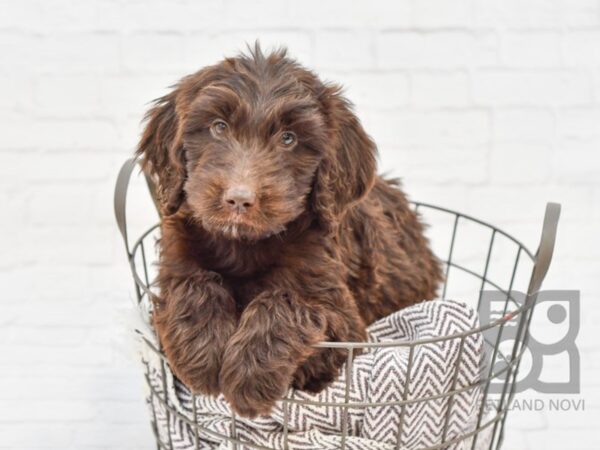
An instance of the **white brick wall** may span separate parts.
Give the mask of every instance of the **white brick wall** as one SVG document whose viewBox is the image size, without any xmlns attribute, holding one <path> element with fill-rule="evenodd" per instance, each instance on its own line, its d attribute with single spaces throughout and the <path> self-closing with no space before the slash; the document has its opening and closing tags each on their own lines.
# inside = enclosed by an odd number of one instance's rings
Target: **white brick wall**
<svg viewBox="0 0 600 450">
<path fill-rule="evenodd" d="M 501 225 L 535 248 L 546 200 L 564 203 L 555 258 L 546 287 L 582 289 L 582 326 L 578 341 L 582 356 L 582 395 L 587 405 L 584 413 L 515 413 L 509 423 L 506 448 L 520 450 L 575 448 L 599 449 L 597 422 L 600 409 L 600 351 L 598 325 L 600 318 L 600 121 L 600 0 L 398 0 L 361 2 L 310 0 L 213 1 L 105 0 L 0 0 L 0 242 L 0 283 L 2 293 L 0 319 L 0 448 L 30 449 L 154 448 L 142 400 L 142 380 L 128 332 L 131 285 L 120 239 L 113 222 L 111 199 L 114 180 L 120 163 L 131 154 L 140 133 L 139 122 L 148 103 L 180 77 L 260 38 L 264 45 L 286 44 L 294 56 L 327 78 L 343 83 L 363 122 L 380 146 L 382 169 L 402 177 L 412 197 L 462 210 Z M 136 225 L 152 222 L 151 206 L 140 187 L 132 209 Z"/>
</svg>

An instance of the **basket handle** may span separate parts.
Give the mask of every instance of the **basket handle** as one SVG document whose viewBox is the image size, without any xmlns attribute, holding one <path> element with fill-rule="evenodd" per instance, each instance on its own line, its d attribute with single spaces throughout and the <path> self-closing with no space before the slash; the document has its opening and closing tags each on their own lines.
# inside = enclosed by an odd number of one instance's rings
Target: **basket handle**
<svg viewBox="0 0 600 450">
<path fill-rule="evenodd" d="M 129 248 L 129 243 L 127 229 L 127 225 L 126 208 L 128 187 L 132 172 L 138 163 L 138 159 L 134 157 L 125 161 L 120 170 L 116 182 L 114 194 L 114 210 L 116 222 L 123 239 L 128 256 L 131 257 L 132 255 Z M 160 210 L 157 198 L 155 184 L 148 175 L 144 172 L 147 185 L 154 204 L 160 216 Z"/>
<path fill-rule="evenodd" d="M 535 257 L 535 263 L 527 294 L 532 295 L 538 292 L 547 273 L 551 262 L 555 244 L 558 224 L 561 209 L 561 205 L 557 203 L 547 203 L 546 208 L 540 242 Z"/>
</svg>

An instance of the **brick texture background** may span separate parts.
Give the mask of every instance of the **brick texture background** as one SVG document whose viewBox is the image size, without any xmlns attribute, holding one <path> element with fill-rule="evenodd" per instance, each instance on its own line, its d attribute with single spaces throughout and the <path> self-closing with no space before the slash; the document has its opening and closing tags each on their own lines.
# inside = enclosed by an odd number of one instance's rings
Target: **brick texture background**
<svg viewBox="0 0 600 450">
<path fill-rule="evenodd" d="M 600 317 L 600 48 L 600 0 L 412 0 L 355 2 L 314 0 L 138 1 L 0 0 L 0 287 L 0 448 L 33 449 L 148 449 L 154 446 L 142 397 L 142 378 L 129 332 L 132 303 L 131 281 L 112 213 L 112 190 L 118 167 L 135 147 L 147 102 L 163 93 L 178 78 L 260 39 L 264 46 L 287 45 L 293 55 L 326 78 L 343 83 L 365 126 L 380 146 L 380 169 L 401 177 L 411 197 L 461 210 L 499 225 L 535 249 L 546 200 L 564 204 L 558 244 L 546 287 L 582 290 L 582 323 L 579 339 L 585 412 L 516 412 L 509 421 L 506 448 L 520 450 L 577 448 L 600 449 L 597 427 L 600 410 L 600 350 L 598 324 Z M 151 206 L 141 189 L 134 193 L 133 221 L 140 226 L 152 222 Z"/>
</svg>

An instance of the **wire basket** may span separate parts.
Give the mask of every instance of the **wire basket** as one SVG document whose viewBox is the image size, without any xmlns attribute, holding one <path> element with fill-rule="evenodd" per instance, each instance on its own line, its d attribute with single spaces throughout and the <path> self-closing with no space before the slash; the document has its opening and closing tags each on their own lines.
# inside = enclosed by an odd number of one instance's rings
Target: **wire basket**
<svg viewBox="0 0 600 450">
<path fill-rule="evenodd" d="M 433 250 L 444 264 L 445 281 L 440 290 L 440 299 L 454 298 L 470 302 L 477 311 L 485 310 L 487 318 L 480 315 L 479 326 L 467 331 L 438 338 L 437 341 L 458 341 L 461 350 L 466 339 L 479 333 L 483 336 L 487 363 L 483 369 L 484 373 L 478 382 L 467 386 L 455 387 L 442 394 L 409 399 L 405 397 L 397 401 L 376 405 L 408 408 L 412 403 L 441 399 L 451 403 L 458 394 L 475 388 L 481 391 L 481 400 L 477 407 L 476 427 L 450 439 L 445 436 L 450 414 L 450 406 L 443 418 L 444 434 L 436 445 L 419 448 L 425 450 L 453 448 L 499 449 L 502 445 L 509 406 L 518 389 L 518 374 L 522 358 L 527 348 L 530 326 L 538 293 L 551 261 L 560 211 L 560 204 L 547 203 L 539 247 L 534 253 L 518 240 L 497 227 L 467 215 L 441 207 L 413 201 L 413 208 L 431 225 L 428 231 Z M 172 450 L 178 448 L 171 433 L 166 436 L 158 431 L 157 416 L 159 412 L 166 416 L 167 425 L 177 419 L 193 433 L 193 448 L 200 449 L 201 436 L 206 435 L 228 442 L 229 448 L 273 449 L 237 438 L 236 427 L 240 419 L 231 414 L 231 429 L 228 435 L 216 433 L 197 423 L 195 395 L 191 400 L 194 410 L 191 417 L 183 414 L 172 405 L 167 394 L 166 377 L 171 373 L 166 358 L 158 346 L 146 338 L 142 338 L 143 345 L 160 359 L 160 377 L 162 388 L 158 389 L 150 381 L 147 364 L 145 378 L 148 386 L 153 428 L 158 448 Z M 144 231 L 131 246 L 127 231 L 126 210 L 126 198 L 130 175 L 138 163 L 133 159 L 126 162 L 120 172 L 115 192 L 115 212 L 118 225 L 124 240 L 134 281 L 137 301 L 144 314 L 151 316 L 152 297 L 158 295 L 152 282 L 156 258 L 156 239 L 159 235 L 159 223 Z M 351 368 L 357 349 L 372 349 L 378 347 L 403 347 L 408 349 L 408 374 L 412 365 L 415 347 L 432 343 L 431 339 L 411 341 L 389 341 L 384 343 L 334 342 L 321 342 L 318 347 L 347 349 L 346 369 Z M 356 403 L 349 401 L 350 377 L 346 377 L 346 394 L 343 402 L 327 405 L 339 407 L 342 415 L 341 439 L 339 448 L 346 450 L 348 435 L 347 418 L 349 408 L 366 408 L 374 405 L 368 402 Z M 286 413 L 283 425 L 285 431 L 283 448 L 288 448 L 288 418 Z M 302 403 L 301 399 L 283 398 L 283 404 Z M 491 314 L 490 298 L 497 302 L 495 314 Z M 146 179 L 153 199 L 154 189 L 151 181 Z M 400 420 L 398 437 L 404 424 Z M 456 357 L 456 372 L 461 357 Z M 506 340 L 504 334 L 510 334 L 511 339 Z M 401 448 L 399 438 L 395 448 Z"/>
</svg>

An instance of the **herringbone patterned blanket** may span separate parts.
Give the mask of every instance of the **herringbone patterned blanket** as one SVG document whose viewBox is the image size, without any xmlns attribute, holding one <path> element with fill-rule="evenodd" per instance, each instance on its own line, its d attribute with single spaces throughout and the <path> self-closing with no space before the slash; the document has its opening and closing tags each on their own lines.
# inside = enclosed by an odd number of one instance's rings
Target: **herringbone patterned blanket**
<svg viewBox="0 0 600 450">
<path fill-rule="evenodd" d="M 171 409 L 170 413 L 155 399 L 148 395 L 148 401 L 153 403 L 157 431 L 162 441 L 179 450 L 199 448 L 224 450 L 235 447 L 220 436 L 236 436 L 238 440 L 264 447 L 237 446 L 240 450 L 253 448 L 294 449 L 340 449 L 344 445 L 347 450 L 408 449 L 423 449 L 464 436 L 475 429 L 482 396 L 480 387 L 467 388 L 481 380 L 483 353 L 483 337 L 477 333 L 466 337 L 461 345 L 460 339 L 432 342 L 414 347 L 412 365 L 408 374 L 409 347 L 391 347 L 375 348 L 356 357 L 352 366 L 349 403 L 379 403 L 373 406 L 349 407 L 346 414 L 340 406 L 305 405 L 280 402 L 270 416 L 251 420 L 238 417 L 234 429 L 229 408 L 222 396 L 216 398 L 197 396 L 195 408 L 189 390 L 166 368 L 163 382 L 160 360 L 147 351 L 143 357 L 148 373 L 149 381 L 155 392 L 162 396 L 165 388 Z M 469 307 L 457 301 L 432 301 L 415 305 L 384 318 L 368 327 L 370 341 L 382 343 L 393 340 L 411 341 L 441 337 L 468 331 L 478 326 L 477 314 Z M 346 369 L 342 368 L 340 378 L 324 391 L 316 395 L 290 389 L 287 397 L 315 402 L 344 403 L 345 395 Z M 471 439 L 464 439 L 442 448 L 449 449 L 471 448 Z M 434 397 L 428 400 L 403 405 L 380 405 L 389 402 L 425 398 Z M 440 394 L 466 387 L 450 400 Z M 477 447 L 490 444 L 485 437 L 479 436 Z M 200 429 L 197 434 L 193 426 L 194 410 Z M 344 420 L 348 436 L 343 443 L 342 434 Z M 173 411 L 185 416 L 187 420 L 180 419 Z M 283 426 L 286 416 L 288 421 L 287 431 Z"/>
</svg>

